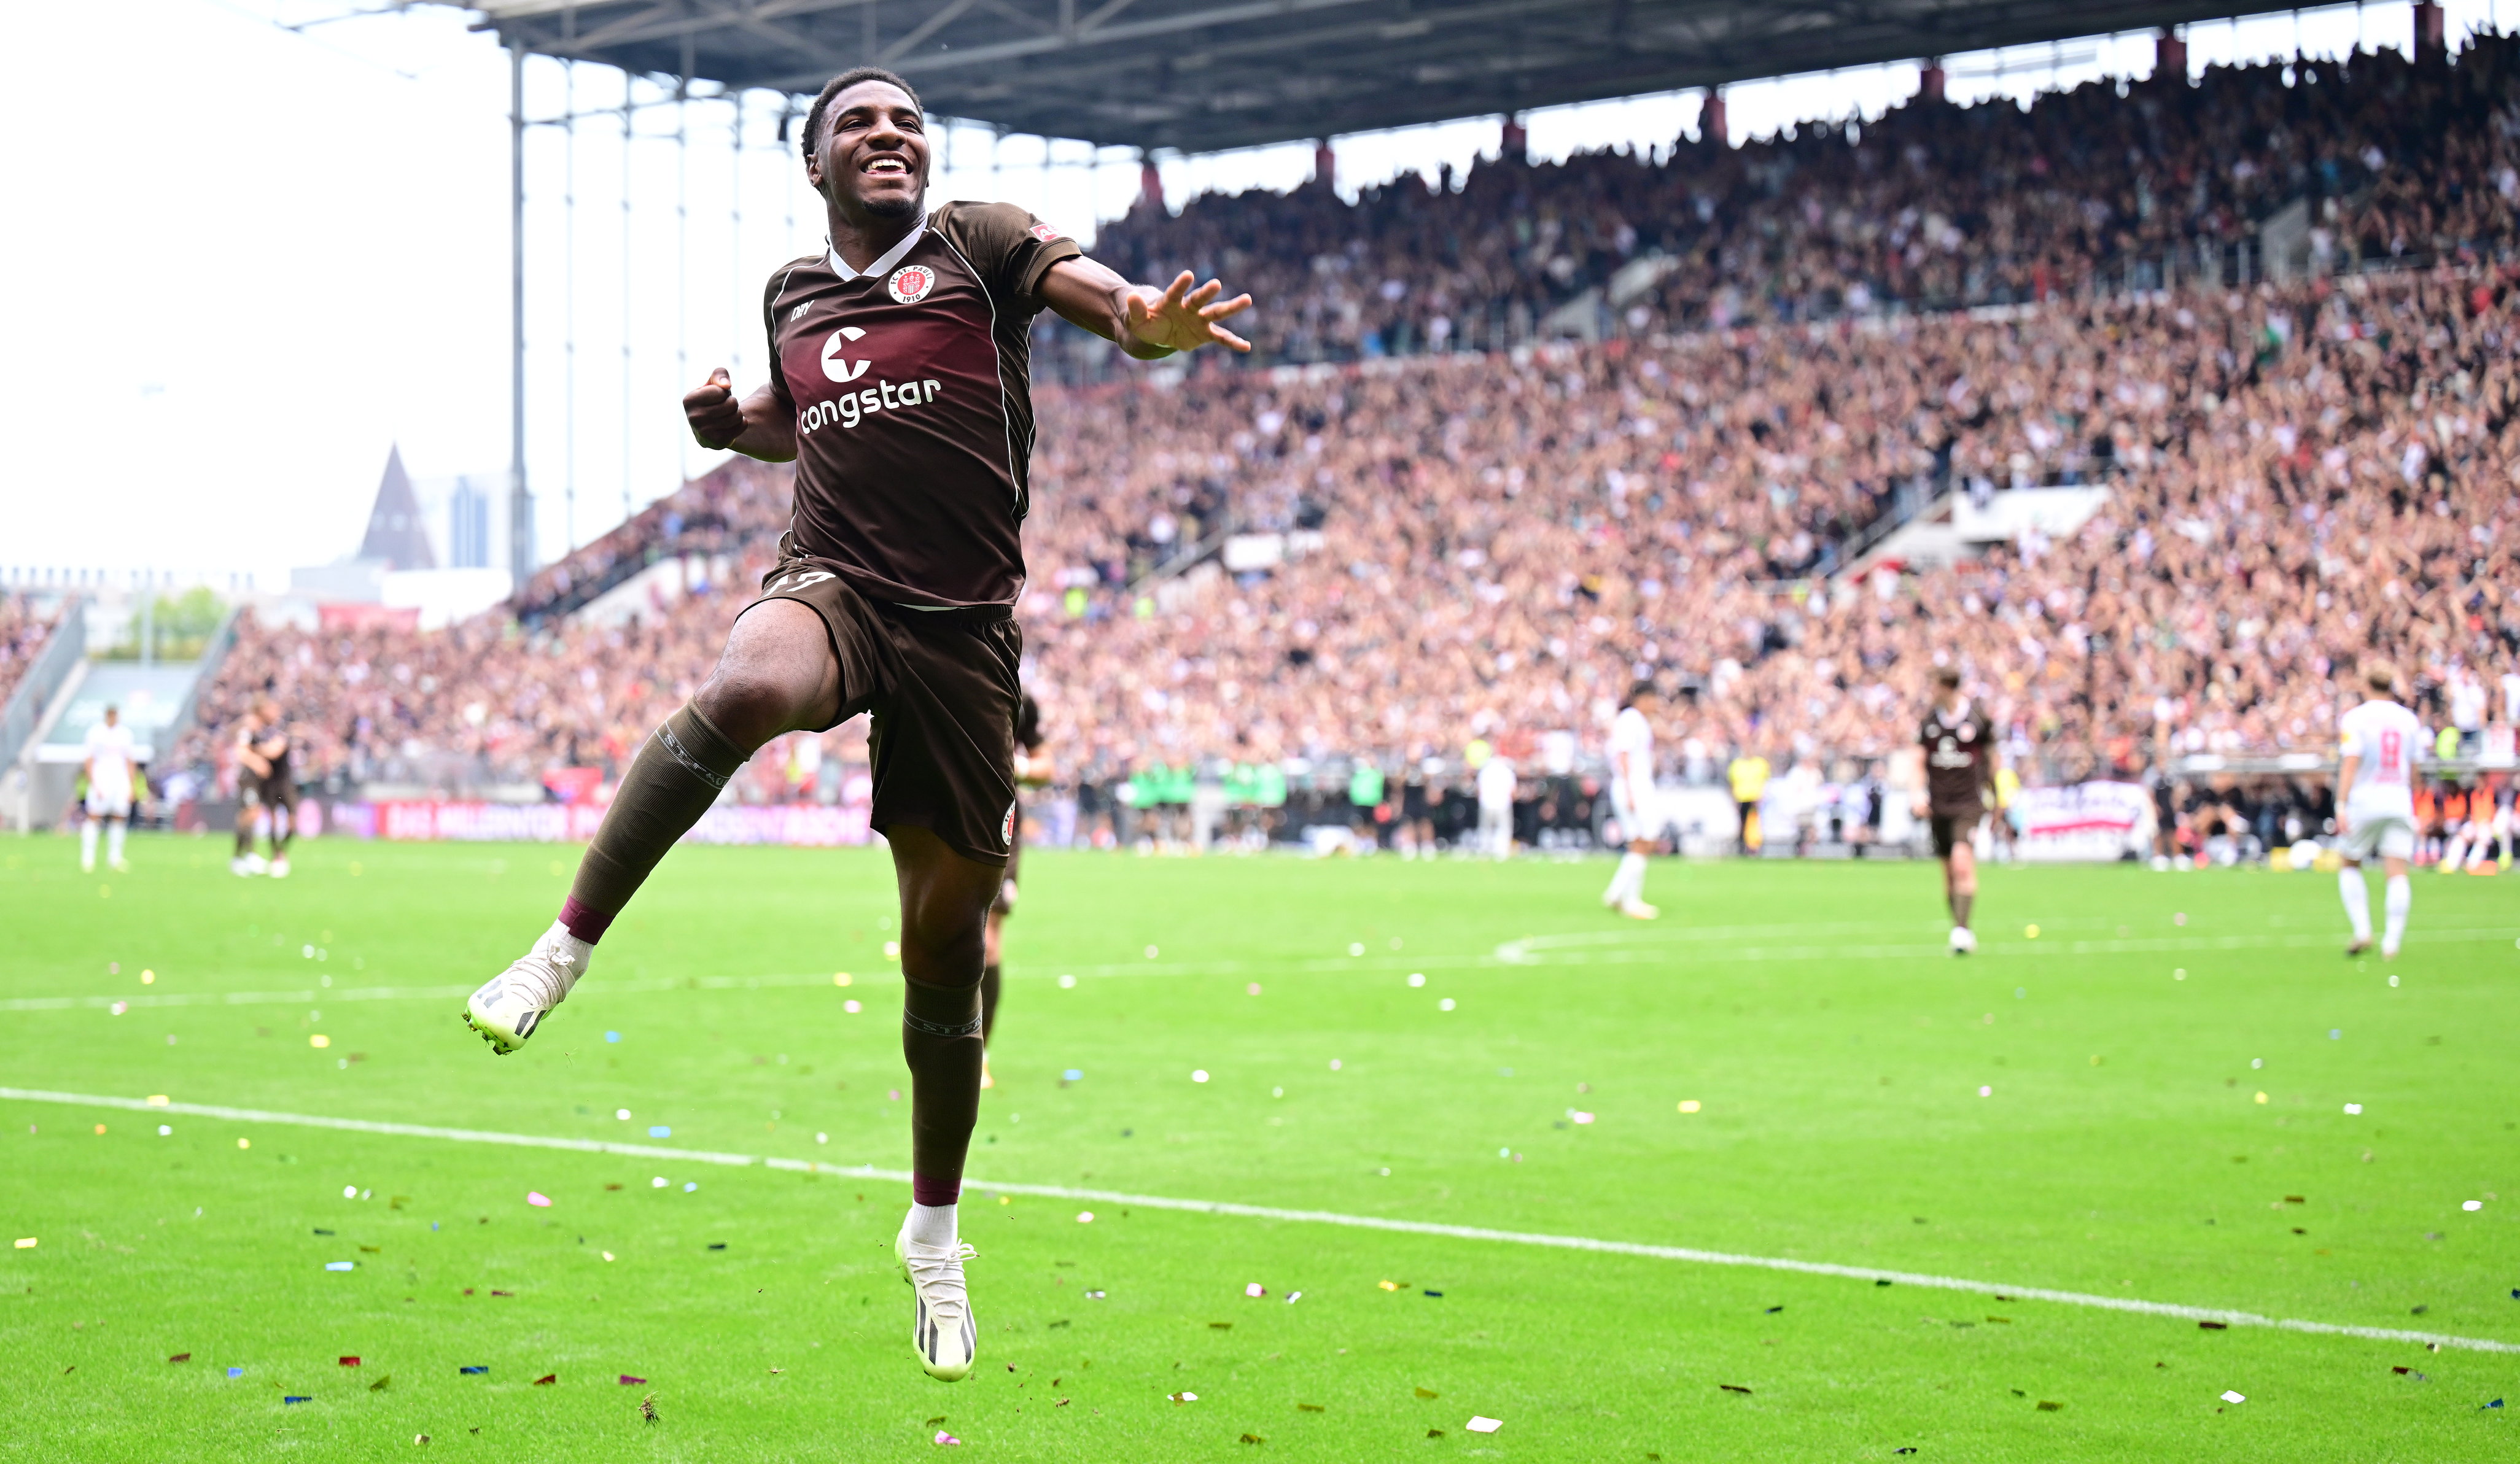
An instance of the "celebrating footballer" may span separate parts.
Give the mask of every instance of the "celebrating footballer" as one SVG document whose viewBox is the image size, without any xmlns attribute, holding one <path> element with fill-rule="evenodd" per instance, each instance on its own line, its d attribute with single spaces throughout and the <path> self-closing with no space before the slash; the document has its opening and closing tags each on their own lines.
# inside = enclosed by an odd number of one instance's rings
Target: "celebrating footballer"
<svg viewBox="0 0 2520 1464">
<path fill-rule="evenodd" d="M 755 750 L 787 732 L 826 730 L 862 711 L 872 712 L 873 824 L 890 844 L 900 896 L 904 1054 L 912 1076 L 913 1201 L 894 1247 L 915 1297 L 913 1342 L 925 1372 L 950 1382 L 969 1373 L 976 1344 L 955 1210 L 982 1081 L 984 926 L 1007 882 L 1017 815 L 1018 630 L 1012 613 L 1026 580 L 1020 541 L 1033 432 L 1028 365 L 1029 323 L 1045 307 L 1146 361 L 1212 344 L 1249 349 L 1224 323 L 1251 303 L 1184 273 L 1164 288 L 1134 285 L 1084 255 L 1059 230 L 1008 203 L 927 202 L 930 150 L 921 100 L 899 76 L 870 67 L 834 77 L 813 103 L 802 143 L 805 176 L 827 202 L 830 249 L 785 264 L 769 278 L 762 306 L 772 364 L 768 381 L 740 396 L 723 369 L 683 398 L 691 428 L 702 446 L 796 466 L 791 522 L 762 595 L 738 616 L 710 680 L 640 748 L 583 859 L 558 919 L 519 959 L 469 998 L 467 1018 L 498 1053 L 516 1051 L 586 973 L 594 948 L 660 860 Z"/>
</svg>

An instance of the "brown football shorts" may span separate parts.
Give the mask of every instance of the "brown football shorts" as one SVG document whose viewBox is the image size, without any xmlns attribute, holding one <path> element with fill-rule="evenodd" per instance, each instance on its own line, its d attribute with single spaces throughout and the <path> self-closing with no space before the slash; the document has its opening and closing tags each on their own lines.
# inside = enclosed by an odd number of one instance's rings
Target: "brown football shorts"
<svg viewBox="0 0 2520 1464">
<path fill-rule="evenodd" d="M 928 611 L 872 602 L 831 572 L 805 560 L 787 559 L 765 576 L 762 599 L 787 599 L 805 604 L 822 617 L 839 669 L 841 699 L 832 727 L 862 711 L 872 712 L 872 825 L 878 832 L 905 823 L 926 828 L 967 859 L 1003 867 L 1009 861 L 1016 815 L 1012 758 L 1022 635 L 1007 610 L 997 607 Z"/>
</svg>

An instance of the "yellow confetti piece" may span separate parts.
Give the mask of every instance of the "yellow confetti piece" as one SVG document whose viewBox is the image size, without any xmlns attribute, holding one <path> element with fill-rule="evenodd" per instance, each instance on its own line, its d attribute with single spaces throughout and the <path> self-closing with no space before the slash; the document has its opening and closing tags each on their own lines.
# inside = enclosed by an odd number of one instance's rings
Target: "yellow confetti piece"
<svg viewBox="0 0 2520 1464">
<path fill-rule="evenodd" d="M 1679 1101 L 1678 1111 L 1685 1114 L 1693 1114 L 1701 1111 L 1701 1104 L 1699 1100 L 1693 1099 L 1688 1099 Z"/>
<path fill-rule="evenodd" d="M 853 979 L 851 973 L 844 971 L 834 973 L 833 984 L 837 987 L 845 988 L 852 985 Z"/>
<path fill-rule="evenodd" d="M 328 1048 L 330 1044 L 330 1037 L 322 1034 L 312 1034 L 308 1039 L 310 1046 L 317 1049 Z"/>
<path fill-rule="evenodd" d="M 28 1236 L 15 1239 L 14 1249 L 24 1250 L 36 1248 L 39 1243 L 39 1237 Z"/>
<path fill-rule="evenodd" d="M 169 1105 L 170 1099 L 166 1094 L 153 1094 L 148 1096 L 146 1100 L 149 1105 L 164 1107 Z"/>
<path fill-rule="evenodd" d="M 2025 928 L 2025 938 L 2032 940 L 2039 938 L 2040 932 L 2040 926 L 2035 923 L 2030 923 Z"/>
<path fill-rule="evenodd" d="M 240 1137 L 237 1141 L 237 1147 L 241 1150 L 247 1150 L 250 1148 L 250 1141 L 249 1137 Z"/>
<path fill-rule="evenodd" d="M 2264 1091 L 2259 1091 L 2254 1094 L 2254 1101 L 2258 1104 L 2266 1104 L 2270 1102 L 2269 1094 Z"/>
</svg>

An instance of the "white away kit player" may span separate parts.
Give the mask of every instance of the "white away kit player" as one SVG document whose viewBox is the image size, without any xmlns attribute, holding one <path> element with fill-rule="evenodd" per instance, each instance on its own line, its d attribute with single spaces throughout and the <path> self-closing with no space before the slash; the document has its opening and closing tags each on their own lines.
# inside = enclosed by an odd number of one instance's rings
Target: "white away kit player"
<svg viewBox="0 0 2520 1464">
<path fill-rule="evenodd" d="M 108 705 L 101 722 L 91 727 L 86 734 L 84 768 L 87 783 L 81 838 L 81 866 L 84 873 L 95 869 L 100 822 L 108 823 L 107 856 L 111 867 L 117 872 L 128 870 L 123 852 L 135 786 L 135 742 L 130 729 L 119 722 L 118 707 Z"/>
<path fill-rule="evenodd" d="M 1658 919 L 1659 910 L 1642 899 L 1654 822 L 1651 811 L 1655 800 L 1652 715 L 1661 707 L 1661 692 L 1651 681 L 1639 681 L 1612 723 L 1608 749 L 1612 769 L 1611 799 L 1628 846 L 1602 898 L 1602 905 L 1630 918 Z"/>
<path fill-rule="evenodd" d="M 2383 958 L 2395 958 L 2401 949 L 2411 902 L 2408 865 L 2414 851 L 2415 831 L 2412 799 L 2414 760 L 2425 733 L 2414 713 L 2393 699 L 2396 671 L 2386 663 L 2373 663 L 2363 672 L 2373 697 L 2346 713 L 2341 720 L 2338 822 L 2346 864 L 2340 871 L 2340 894 L 2354 933 L 2346 954 L 2357 956 L 2371 947 L 2369 902 L 2362 864 L 2377 853 L 2385 869 L 2385 923 L 2380 945 Z"/>
</svg>

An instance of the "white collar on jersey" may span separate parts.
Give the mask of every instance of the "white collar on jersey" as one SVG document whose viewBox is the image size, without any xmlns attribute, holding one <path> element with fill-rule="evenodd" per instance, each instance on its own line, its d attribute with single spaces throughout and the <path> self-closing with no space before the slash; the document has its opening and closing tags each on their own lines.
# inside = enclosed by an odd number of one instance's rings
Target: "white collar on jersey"
<svg viewBox="0 0 2520 1464">
<path fill-rule="evenodd" d="M 831 267 L 843 282 L 884 275 L 904 257 L 923 236 L 928 219 L 923 209 L 917 225 L 892 247 L 877 259 L 863 272 L 852 269 L 827 241 L 827 259 Z"/>
</svg>

